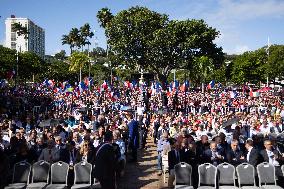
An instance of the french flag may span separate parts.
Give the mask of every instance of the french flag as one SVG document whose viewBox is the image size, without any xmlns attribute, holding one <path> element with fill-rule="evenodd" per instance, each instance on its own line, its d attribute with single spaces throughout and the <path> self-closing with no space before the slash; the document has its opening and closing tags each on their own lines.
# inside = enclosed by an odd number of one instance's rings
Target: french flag
<svg viewBox="0 0 284 189">
<path fill-rule="evenodd" d="M 125 81 L 124 83 L 124 87 L 128 89 L 132 88 L 132 83 L 128 82 L 130 81 Z"/>
<path fill-rule="evenodd" d="M 236 98 L 238 94 L 237 93 L 236 91 L 230 91 L 230 98 Z"/>
<path fill-rule="evenodd" d="M 213 89 L 215 85 L 215 80 L 214 80 L 210 81 L 210 82 L 207 87 L 209 89 Z"/>
<path fill-rule="evenodd" d="M 187 91 L 188 87 L 189 89 L 190 84 L 188 80 L 187 80 L 181 85 L 180 90 L 184 92 Z"/>
<path fill-rule="evenodd" d="M 89 77 L 91 78 L 86 77 L 84 80 L 85 85 L 89 87 L 93 85 L 93 78 Z"/>
<path fill-rule="evenodd" d="M 259 97 L 260 95 L 260 93 L 258 92 L 253 92 L 252 88 L 250 88 L 250 94 L 249 92 L 251 98 L 252 97 Z"/>
<path fill-rule="evenodd" d="M 106 90 L 108 87 L 108 85 L 106 81 L 105 80 L 101 86 L 102 89 Z"/>
<path fill-rule="evenodd" d="M 179 83 L 176 79 L 173 84 L 173 88 L 176 89 L 178 89 L 179 85 Z"/>
</svg>

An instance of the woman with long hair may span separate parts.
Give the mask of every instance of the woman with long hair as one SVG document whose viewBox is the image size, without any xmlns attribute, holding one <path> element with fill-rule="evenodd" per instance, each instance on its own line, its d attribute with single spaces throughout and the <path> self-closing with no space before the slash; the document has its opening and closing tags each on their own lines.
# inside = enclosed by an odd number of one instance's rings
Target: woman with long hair
<svg viewBox="0 0 284 189">
<path fill-rule="evenodd" d="M 94 160 L 95 156 L 94 151 L 92 149 L 89 141 L 83 141 L 85 142 L 81 142 L 83 143 L 81 144 L 79 153 L 78 153 L 76 158 L 76 162 L 79 162 L 84 161 L 89 163 L 94 164 Z"/>
</svg>

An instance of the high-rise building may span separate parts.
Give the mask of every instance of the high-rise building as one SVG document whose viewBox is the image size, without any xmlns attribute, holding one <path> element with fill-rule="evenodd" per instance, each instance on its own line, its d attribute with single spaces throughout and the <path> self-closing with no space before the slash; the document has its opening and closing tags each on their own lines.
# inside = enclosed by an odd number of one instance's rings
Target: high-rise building
<svg viewBox="0 0 284 189">
<path fill-rule="evenodd" d="M 23 52 L 27 51 L 36 53 L 38 55 L 43 58 L 44 58 L 45 52 L 45 30 L 40 27 L 27 18 L 17 18 L 13 15 L 11 15 L 11 17 L 6 19 L 5 21 L 6 27 L 6 35 L 5 46 L 12 49 L 16 49 L 19 52 Z M 29 31 L 28 37 L 23 36 L 25 35 L 21 35 L 19 36 L 14 30 L 13 32 L 12 25 L 14 23 L 20 23 L 22 26 L 27 27 L 28 33 Z"/>
</svg>

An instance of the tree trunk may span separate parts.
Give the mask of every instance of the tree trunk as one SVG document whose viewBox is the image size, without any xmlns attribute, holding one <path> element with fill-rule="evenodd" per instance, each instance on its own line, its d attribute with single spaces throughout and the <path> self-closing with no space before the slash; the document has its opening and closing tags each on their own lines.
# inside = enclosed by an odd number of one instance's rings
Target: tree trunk
<svg viewBox="0 0 284 189">
<path fill-rule="evenodd" d="M 202 83 L 202 92 L 203 94 L 205 90 L 205 86 L 203 81 Z"/>
<path fill-rule="evenodd" d="M 81 83 L 82 79 L 82 69 L 80 65 L 80 77 L 79 75 L 80 79 L 79 84 Z"/>
<path fill-rule="evenodd" d="M 166 91 L 167 89 L 167 83 L 166 85 L 167 81 L 167 76 L 159 73 L 157 74 L 158 78 L 158 79 L 161 83 L 163 91 Z"/>
</svg>

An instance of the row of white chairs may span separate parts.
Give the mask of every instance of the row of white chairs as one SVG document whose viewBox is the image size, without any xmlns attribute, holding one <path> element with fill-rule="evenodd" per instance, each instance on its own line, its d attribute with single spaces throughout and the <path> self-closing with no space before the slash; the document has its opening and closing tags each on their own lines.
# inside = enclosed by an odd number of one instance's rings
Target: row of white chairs
<svg viewBox="0 0 284 189">
<path fill-rule="evenodd" d="M 243 163 L 239 165 L 235 168 L 233 165 L 226 163 L 222 163 L 216 167 L 210 163 L 206 163 L 198 166 L 198 174 L 199 178 L 198 189 L 217 189 L 215 188 L 224 189 L 242 188 L 249 189 L 254 189 L 258 188 L 265 189 L 281 189 L 281 187 L 276 184 L 275 168 L 274 165 L 265 162 L 260 164 L 256 167 L 259 184 L 259 187 L 257 187 L 255 178 L 256 174 L 255 171 L 255 167 L 247 163 Z M 175 174 L 175 179 L 176 183 L 175 188 L 178 189 L 193 189 L 191 177 L 192 173 L 192 166 L 186 163 L 182 162 L 175 166 L 174 170 Z M 236 178 L 238 181 L 238 186 L 236 186 Z M 284 166 L 283 164 L 282 169 L 284 175 Z"/>
<path fill-rule="evenodd" d="M 12 183 L 5 187 L 5 189 L 25 189 L 23 188 L 32 189 L 44 189 L 42 188 L 51 189 L 63 189 L 67 188 L 68 182 L 68 173 L 70 169 L 74 169 L 74 183 L 71 189 L 86 188 L 90 188 L 94 187 L 98 184 L 95 178 L 92 186 L 92 171 L 93 167 L 92 164 L 85 162 L 80 162 L 74 165 L 74 167 L 70 167 L 67 163 L 61 161 L 51 164 L 45 161 L 41 160 L 42 161 L 35 162 L 32 166 L 27 162 L 20 162 L 15 164 L 14 167 L 13 174 Z"/>
</svg>

